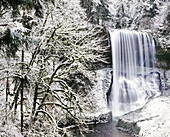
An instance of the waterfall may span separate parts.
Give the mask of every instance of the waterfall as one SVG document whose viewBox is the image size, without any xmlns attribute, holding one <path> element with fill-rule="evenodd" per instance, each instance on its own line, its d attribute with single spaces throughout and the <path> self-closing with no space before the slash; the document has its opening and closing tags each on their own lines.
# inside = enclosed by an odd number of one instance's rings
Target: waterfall
<svg viewBox="0 0 170 137">
<path fill-rule="evenodd" d="M 149 97 L 158 94 L 160 90 L 158 85 L 159 74 L 155 70 L 155 43 L 151 35 L 147 34 L 148 33 L 126 30 L 115 30 L 110 32 L 110 38 L 112 50 L 112 55 L 113 77 L 113 82 L 111 92 L 109 99 L 109 105 L 112 110 L 114 117 L 122 115 L 128 112 L 139 108 L 145 104 Z"/>
</svg>

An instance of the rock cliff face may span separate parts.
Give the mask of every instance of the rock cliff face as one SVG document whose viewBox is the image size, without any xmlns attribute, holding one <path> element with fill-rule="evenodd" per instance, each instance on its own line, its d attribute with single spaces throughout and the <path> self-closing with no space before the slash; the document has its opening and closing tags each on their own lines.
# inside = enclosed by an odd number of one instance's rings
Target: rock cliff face
<svg viewBox="0 0 170 137">
<path fill-rule="evenodd" d="M 81 0 L 82 6 L 87 9 L 86 10 L 87 15 L 93 23 L 96 23 L 105 26 L 106 28 L 119 29 L 129 29 L 142 30 L 146 30 L 151 33 L 154 36 L 158 43 L 162 48 L 169 49 L 170 47 L 170 39 L 169 35 L 170 31 L 170 4 L 169 0 Z"/>
<path fill-rule="evenodd" d="M 111 73 L 112 69 L 110 68 L 105 68 L 96 71 L 96 80 L 95 85 L 90 93 L 87 98 L 88 98 L 88 100 L 85 105 L 84 107 L 86 112 L 84 113 L 86 114 L 85 116 L 86 122 L 91 124 L 102 123 L 106 123 L 112 120 L 112 114 L 110 109 L 108 108 L 107 103 L 107 95 L 111 87 L 110 88 L 111 82 L 111 77 L 112 77 Z M 92 106 L 94 107 L 89 107 Z"/>
</svg>

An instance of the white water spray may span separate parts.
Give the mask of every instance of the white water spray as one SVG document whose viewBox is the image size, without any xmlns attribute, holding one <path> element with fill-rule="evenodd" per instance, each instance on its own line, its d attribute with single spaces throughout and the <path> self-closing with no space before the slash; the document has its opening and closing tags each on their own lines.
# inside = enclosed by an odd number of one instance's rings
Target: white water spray
<svg viewBox="0 0 170 137">
<path fill-rule="evenodd" d="M 113 76 L 113 81 L 111 94 L 109 98 L 110 106 L 112 110 L 113 114 L 114 117 L 118 116 L 123 115 L 123 114 L 136 109 L 139 108 L 145 104 L 147 100 L 150 95 L 148 94 L 154 94 L 158 93 L 159 89 L 158 85 L 156 80 L 158 76 L 157 73 L 153 74 L 155 70 L 155 44 L 153 38 L 149 34 L 141 32 L 125 30 L 114 30 L 112 33 L 110 30 L 110 37 L 112 49 L 112 54 Z M 151 74 L 153 75 L 148 75 Z"/>
</svg>

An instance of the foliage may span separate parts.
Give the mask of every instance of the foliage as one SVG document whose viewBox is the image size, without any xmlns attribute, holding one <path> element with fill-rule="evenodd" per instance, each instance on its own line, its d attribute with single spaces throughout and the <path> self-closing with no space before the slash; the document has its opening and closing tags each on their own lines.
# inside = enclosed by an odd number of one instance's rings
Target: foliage
<svg viewBox="0 0 170 137">
<path fill-rule="evenodd" d="M 99 61 L 105 62 L 105 58 L 102 57 L 108 47 L 102 47 L 102 42 L 106 40 L 103 34 L 103 30 L 99 28 L 96 28 L 92 25 L 87 23 L 83 12 L 66 1 L 60 2 L 56 1 L 55 5 L 44 2 L 43 5 L 44 18 L 37 18 L 38 25 L 29 28 L 29 34 L 24 32 L 15 36 L 10 31 L 3 36 L 1 45 L 8 46 L 12 44 L 22 44 L 16 50 L 18 57 L 17 59 L 8 59 L 8 64 L 0 69 L 3 74 L 0 82 L 4 84 L 5 80 L 9 85 L 2 89 L 3 92 L 6 88 L 6 97 L 11 99 L 6 101 L 7 106 L 3 106 L 7 111 L 0 112 L 6 115 L 7 119 L 0 117 L 1 121 L 5 121 L 7 124 L 9 119 L 13 120 L 14 124 L 21 128 L 22 134 L 30 136 L 70 136 L 68 134 L 67 127 L 73 125 L 79 126 L 84 123 L 81 119 L 83 114 L 81 105 L 82 97 L 81 95 L 85 96 L 87 91 L 89 90 L 93 82 L 91 79 L 94 74 L 92 65 Z M 18 117 L 19 114 L 23 115 L 23 122 L 19 123 L 18 121 L 22 121 L 22 116 Z M 19 106 L 23 106 L 23 110 L 18 110 Z M 8 35 L 10 41 L 5 40 Z M 30 47 L 25 51 L 25 46 Z M 30 14 L 26 10 L 24 14 Z M 78 4 L 72 0 L 71 3 Z M 22 30 L 27 31 L 28 29 L 24 29 Z"/>
<path fill-rule="evenodd" d="M 18 50 L 21 43 L 21 42 L 18 36 L 13 33 L 10 29 L 11 28 L 7 28 L 7 30 L 3 33 L 5 34 L 0 37 L 0 50 L 4 52 L 2 53 L 5 53 L 7 57 L 13 57 L 17 54 L 16 53 Z"/>
<path fill-rule="evenodd" d="M 14 17 L 19 15 L 20 13 L 19 8 L 22 7 L 24 9 L 35 9 L 35 15 L 41 18 L 43 17 L 43 9 L 41 0 L 2 0 L 0 3 L 0 11 L 3 12 L 1 11 L 5 9 L 9 8 L 8 9 L 12 8 L 12 13 Z M 47 0 L 42 0 L 45 1 Z"/>
</svg>

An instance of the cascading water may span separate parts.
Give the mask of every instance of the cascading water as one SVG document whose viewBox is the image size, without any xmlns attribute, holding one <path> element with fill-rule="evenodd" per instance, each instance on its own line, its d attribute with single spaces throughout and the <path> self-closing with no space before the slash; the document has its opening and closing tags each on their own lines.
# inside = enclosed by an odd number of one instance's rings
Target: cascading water
<svg viewBox="0 0 170 137">
<path fill-rule="evenodd" d="M 140 107 L 145 104 L 149 96 L 155 94 L 159 93 L 160 89 L 157 83 L 158 77 L 160 76 L 159 74 L 155 72 L 155 44 L 153 38 L 149 34 L 142 32 L 133 31 L 127 30 L 113 30 L 115 31 L 110 31 L 110 36 L 112 51 L 113 78 L 112 90 L 109 99 L 109 105 L 112 109 L 113 117 L 119 116 L 123 114 L 136 109 Z"/>
</svg>

